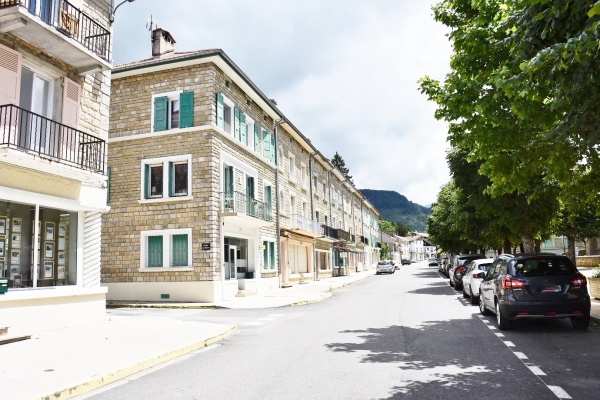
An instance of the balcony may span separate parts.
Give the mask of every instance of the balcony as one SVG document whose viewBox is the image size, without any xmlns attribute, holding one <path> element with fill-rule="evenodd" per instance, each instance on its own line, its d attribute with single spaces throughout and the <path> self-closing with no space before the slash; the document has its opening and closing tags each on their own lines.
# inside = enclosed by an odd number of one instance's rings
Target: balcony
<svg viewBox="0 0 600 400">
<path fill-rule="evenodd" d="M 65 0 L 0 0 L 0 32 L 10 32 L 16 36 L 76 68 L 81 75 L 94 70 L 111 69 L 111 35 L 109 30 Z"/>
<path fill-rule="evenodd" d="M 291 226 L 293 230 L 297 230 L 309 236 L 317 237 L 321 235 L 321 228 L 320 224 L 316 221 L 310 219 L 298 214 L 291 215 Z"/>
<path fill-rule="evenodd" d="M 369 244 L 369 239 L 363 236 L 359 236 L 360 242 L 360 243 L 364 244 L 368 246 Z"/>
<path fill-rule="evenodd" d="M 7 149 L 16 149 L 23 154 L 36 155 L 52 161 L 58 164 L 74 167 L 81 170 L 105 175 L 106 144 L 104 140 L 13 105 L 1 105 L 0 110 L 0 149 L 3 153 Z M 20 162 L 24 157 L 13 157 L 10 161 L 18 165 L 31 168 L 31 159 Z M 72 173 L 67 170 L 62 172 L 66 177 L 73 178 Z M 50 172 L 46 167 L 43 172 Z M 60 172 L 52 172 L 60 175 Z"/>
<path fill-rule="evenodd" d="M 240 192 L 220 192 L 221 210 L 230 216 L 237 216 L 242 217 L 241 220 L 247 219 L 243 217 L 251 217 L 254 219 L 262 221 L 271 222 L 272 220 L 272 216 L 271 207 L 267 204 L 259 201 Z M 250 223 L 251 225 L 262 226 L 269 225 L 262 223 Z"/>
</svg>

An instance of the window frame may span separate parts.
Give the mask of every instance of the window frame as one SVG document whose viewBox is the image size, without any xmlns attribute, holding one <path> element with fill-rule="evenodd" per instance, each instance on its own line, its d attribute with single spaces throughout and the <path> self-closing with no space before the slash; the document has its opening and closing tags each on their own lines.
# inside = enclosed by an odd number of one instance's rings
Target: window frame
<svg viewBox="0 0 600 400">
<path fill-rule="evenodd" d="M 141 159 L 140 203 L 176 201 L 190 200 L 194 198 L 191 194 L 192 182 L 192 157 L 190 153 L 186 155 L 173 156 L 147 159 Z M 147 173 L 152 166 L 157 166 L 162 165 L 163 174 L 162 191 L 162 195 L 158 196 L 150 197 L 148 181 L 149 177 Z M 175 194 L 175 168 L 169 167 L 183 163 L 187 163 L 187 194 Z"/>
<path fill-rule="evenodd" d="M 163 132 L 168 131 L 174 129 L 180 129 L 179 127 L 181 120 L 181 111 L 180 96 L 183 90 L 178 90 L 169 92 L 153 94 L 151 98 L 151 132 Z M 160 98 L 165 96 L 167 99 L 167 125 L 165 130 L 156 130 L 155 123 L 155 104 L 156 98 Z M 177 127 L 172 127 L 172 116 L 171 105 L 173 101 L 177 101 L 179 104 L 179 118 Z"/>
<path fill-rule="evenodd" d="M 140 232 L 140 272 L 171 271 L 184 271 L 193 270 L 192 263 L 192 245 L 193 241 L 192 234 L 192 228 L 184 228 L 180 229 L 149 230 Z M 173 266 L 173 237 L 179 235 L 187 235 L 187 266 Z M 162 237 L 162 266 L 152 267 L 148 266 L 148 237 Z"/>
</svg>

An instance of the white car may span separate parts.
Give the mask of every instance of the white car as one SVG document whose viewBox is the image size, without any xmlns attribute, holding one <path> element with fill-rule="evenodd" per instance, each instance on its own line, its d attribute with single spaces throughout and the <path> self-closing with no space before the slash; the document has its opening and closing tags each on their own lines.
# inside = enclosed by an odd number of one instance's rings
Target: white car
<svg viewBox="0 0 600 400">
<path fill-rule="evenodd" d="M 463 295 L 465 298 L 470 297 L 471 304 L 476 305 L 479 301 L 479 290 L 482 279 L 476 276 L 481 272 L 487 272 L 493 261 L 493 259 L 488 258 L 484 259 L 477 259 L 470 262 L 462 279 L 463 287 Z"/>
<path fill-rule="evenodd" d="M 378 263 L 378 264 L 376 268 L 376 274 L 378 275 L 382 273 L 386 273 L 391 274 L 395 273 L 395 269 L 393 265 L 387 260 L 383 260 Z"/>
</svg>

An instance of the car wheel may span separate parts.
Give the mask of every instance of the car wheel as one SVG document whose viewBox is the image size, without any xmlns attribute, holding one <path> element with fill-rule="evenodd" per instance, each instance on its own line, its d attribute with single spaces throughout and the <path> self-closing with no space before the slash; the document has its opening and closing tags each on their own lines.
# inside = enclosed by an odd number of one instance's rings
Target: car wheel
<svg viewBox="0 0 600 400">
<path fill-rule="evenodd" d="M 376 275 L 379 275 L 380 273 L 381 272 L 376 272 Z"/>
<path fill-rule="evenodd" d="M 479 305 L 480 313 L 485 316 L 490 315 L 490 311 L 486 308 L 485 307 L 483 297 L 480 292 L 479 299 Z"/>
<path fill-rule="evenodd" d="M 462 282 L 457 280 L 455 280 L 455 286 L 454 284 L 455 290 L 461 290 L 462 288 Z"/>
<path fill-rule="evenodd" d="M 449 283 L 450 287 L 454 287 L 454 284 L 451 277 L 449 280 Z"/>
<path fill-rule="evenodd" d="M 462 290 L 463 296 L 464 298 L 468 298 L 469 296 L 466 292 L 464 284 Z"/>
<path fill-rule="evenodd" d="M 502 330 L 510 330 L 511 328 L 511 321 L 503 317 L 499 307 L 499 304 L 500 303 L 496 302 L 496 317 L 499 329 Z"/>
<path fill-rule="evenodd" d="M 479 300 L 478 296 L 476 296 L 472 293 L 471 292 L 470 301 L 472 305 L 477 305 L 479 301 Z"/>
<path fill-rule="evenodd" d="M 590 317 L 588 314 L 587 316 L 579 317 L 571 317 L 571 322 L 574 328 L 583 330 L 588 328 L 590 324 Z"/>
</svg>

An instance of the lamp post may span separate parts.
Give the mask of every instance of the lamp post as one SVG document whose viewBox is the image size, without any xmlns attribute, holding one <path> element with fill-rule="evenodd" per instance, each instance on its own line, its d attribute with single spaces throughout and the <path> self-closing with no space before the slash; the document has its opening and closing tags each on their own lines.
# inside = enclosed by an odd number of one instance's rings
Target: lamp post
<svg viewBox="0 0 600 400">
<path fill-rule="evenodd" d="M 136 0 L 124 0 L 121 2 L 116 6 L 114 6 L 114 0 L 111 1 L 111 5 L 110 22 L 112 23 L 114 22 L 116 10 L 122 5 L 127 2 L 131 3 L 132 2 Z"/>
</svg>

